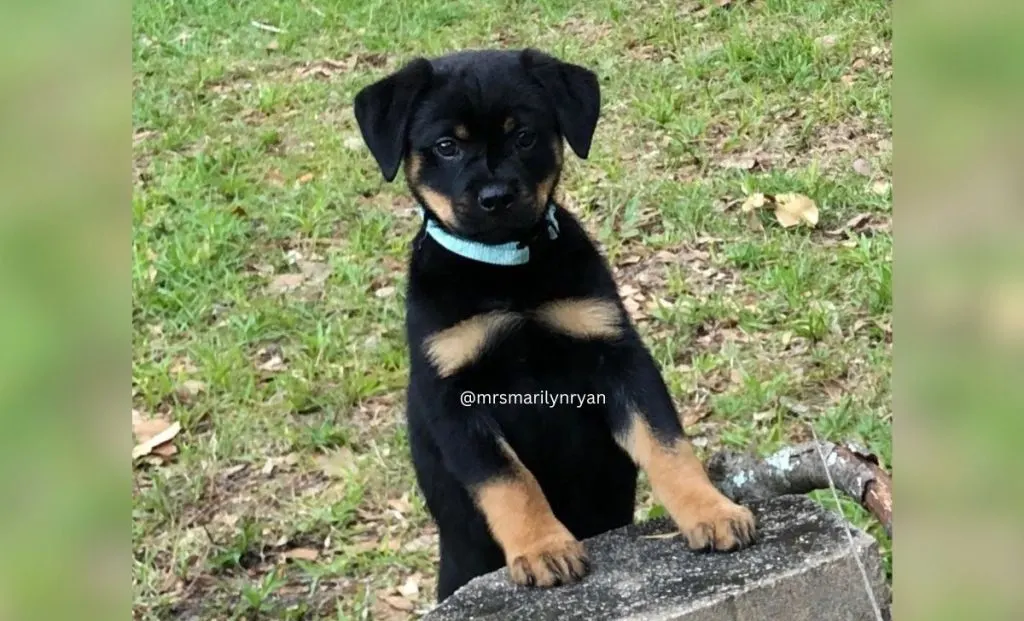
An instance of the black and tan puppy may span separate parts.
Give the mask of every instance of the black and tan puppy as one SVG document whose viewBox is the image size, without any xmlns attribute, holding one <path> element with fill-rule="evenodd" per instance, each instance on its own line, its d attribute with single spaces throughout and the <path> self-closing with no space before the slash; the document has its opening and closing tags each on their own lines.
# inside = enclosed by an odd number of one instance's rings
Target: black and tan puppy
<svg viewBox="0 0 1024 621">
<path fill-rule="evenodd" d="M 407 335 L 411 355 L 407 418 L 412 455 L 419 484 L 440 530 L 439 600 L 474 577 L 507 564 L 514 583 L 547 586 L 579 580 L 589 569 L 587 555 L 580 540 L 632 522 L 638 466 L 646 471 L 654 490 L 692 549 L 734 550 L 753 541 L 755 525 L 750 511 L 729 501 L 710 484 L 689 443 L 657 367 L 625 313 L 606 263 L 575 218 L 551 200 L 563 163 L 563 139 L 580 158 L 587 158 L 600 109 L 599 84 L 593 72 L 533 50 L 462 52 L 432 60 L 418 59 L 357 94 L 354 110 L 364 138 L 387 181 L 393 180 L 403 162 L 408 185 L 425 211 L 425 222 L 413 241 L 407 296 Z"/>
</svg>

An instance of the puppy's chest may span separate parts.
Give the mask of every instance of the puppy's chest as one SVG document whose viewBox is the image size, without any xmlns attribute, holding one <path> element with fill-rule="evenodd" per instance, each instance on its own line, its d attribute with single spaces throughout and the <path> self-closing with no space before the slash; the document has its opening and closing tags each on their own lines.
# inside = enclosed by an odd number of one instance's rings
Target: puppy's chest
<svg viewBox="0 0 1024 621">
<path fill-rule="evenodd" d="M 627 324 L 619 306 L 611 300 L 596 298 L 575 298 L 549 302 L 521 311 L 496 310 L 479 313 L 429 335 L 424 341 L 424 352 L 428 361 L 440 377 L 456 379 L 477 389 L 531 390 L 582 389 L 593 383 L 613 360 L 617 349 L 626 335 Z"/>
</svg>

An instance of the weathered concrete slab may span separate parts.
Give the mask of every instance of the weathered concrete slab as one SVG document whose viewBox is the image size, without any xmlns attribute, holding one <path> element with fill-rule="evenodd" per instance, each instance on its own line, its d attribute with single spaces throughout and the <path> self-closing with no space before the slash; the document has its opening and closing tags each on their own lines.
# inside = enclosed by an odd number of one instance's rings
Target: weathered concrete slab
<svg viewBox="0 0 1024 621">
<path fill-rule="evenodd" d="M 424 617 L 424 621 L 588 621 L 611 620 L 648 621 L 875 621 L 875 615 L 853 556 L 856 550 L 866 567 L 877 599 L 888 619 L 889 592 L 875 539 L 854 528 L 854 548 L 850 546 L 843 519 L 803 496 L 788 496 L 752 504 L 759 526 L 759 542 L 745 550 L 729 554 L 689 552 L 678 538 L 651 539 L 644 536 L 673 532 L 672 523 L 663 519 L 610 532 L 585 542 L 595 569 L 579 584 L 543 590 L 510 585 L 504 569 L 474 580 Z"/>
</svg>

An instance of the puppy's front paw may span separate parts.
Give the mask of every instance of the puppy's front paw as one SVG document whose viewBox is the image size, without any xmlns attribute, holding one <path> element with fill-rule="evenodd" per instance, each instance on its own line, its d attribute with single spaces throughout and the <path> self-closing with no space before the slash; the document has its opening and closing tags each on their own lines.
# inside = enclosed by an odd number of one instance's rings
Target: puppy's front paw
<svg viewBox="0 0 1024 621">
<path fill-rule="evenodd" d="M 677 522 L 681 533 L 692 550 L 704 550 L 731 551 L 745 547 L 754 541 L 756 528 L 754 516 L 749 509 L 720 496 L 690 508 Z"/>
<path fill-rule="evenodd" d="M 546 587 L 577 582 L 589 572 L 590 564 L 583 545 L 569 534 L 555 535 L 541 540 L 529 548 L 514 555 L 508 563 L 511 580 L 519 585 Z"/>
</svg>

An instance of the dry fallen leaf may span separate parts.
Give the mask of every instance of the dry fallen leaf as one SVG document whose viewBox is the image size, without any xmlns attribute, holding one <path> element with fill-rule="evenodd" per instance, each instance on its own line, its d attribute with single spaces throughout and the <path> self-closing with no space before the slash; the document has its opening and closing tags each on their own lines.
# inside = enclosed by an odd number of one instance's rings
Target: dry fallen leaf
<svg viewBox="0 0 1024 621">
<path fill-rule="evenodd" d="M 833 34 L 829 34 L 817 38 L 815 41 L 818 44 L 823 47 L 832 47 L 837 43 L 838 39 L 837 35 Z"/>
<path fill-rule="evenodd" d="M 298 266 L 302 274 L 307 280 L 305 284 L 308 286 L 318 286 L 323 284 L 328 278 L 331 272 L 330 266 L 325 263 L 312 261 L 299 261 Z"/>
<path fill-rule="evenodd" d="M 408 498 L 408 494 L 404 494 L 401 498 L 388 500 L 388 505 L 400 514 L 409 514 L 412 510 L 412 506 Z"/>
<path fill-rule="evenodd" d="M 222 471 L 222 476 L 229 478 L 247 468 L 249 464 L 238 464 L 234 466 L 229 467 Z"/>
<path fill-rule="evenodd" d="M 750 170 L 754 168 L 757 164 L 756 158 L 748 156 L 742 156 L 738 157 L 728 157 L 719 162 L 720 167 L 729 169 Z"/>
<path fill-rule="evenodd" d="M 412 612 L 414 609 L 414 604 L 406 598 L 399 596 L 395 596 L 389 595 L 382 598 L 387 604 L 396 609 L 408 612 Z"/>
<path fill-rule="evenodd" d="M 379 288 L 374 291 L 374 295 L 378 298 L 386 298 L 392 296 L 396 292 L 396 288 L 393 286 L 385 286 Z"/>
<path fill-rule="evenodd" d="M 285 179 L 283 175 L 277 169 L 272 169 L 266 174 L 264 179 L 270 184 L 277 187 L 284 187 L 285 183 Z"/>
<path fill-rule="evenodd" d="M 872 214 L 866 213 L 861 213 L 853 217 L 846 222 L 845 227 L 848 229 L 855 230 L 859 228 L 866 222 L 870 220 Z"/>
<path fill-rule="evenodd" d="M 853 162 L 852 167 L 857 174 L 867 177 L 871 176 L 872 170 L 871 163 L 862 158 L 858 158 Z"/>
<path fill-rule="evenodd" d="M 617 263 L 618 266 L 626 266 L 635 264 L 640 262 L 643 259 L 638 255 L 630 255 L 618 260 Z"/>
<path fill-rule="evenodd" d="M 347 137 L 343 142 L 343 146 L 347 149 L 352 150 L 360 150 L 363 146 L 363 141 L 361 137 L 357 135 Z"/>
<path fill-rule="evenodd" d="M 295 559 L 309 561 L 314 561 L 318 558 L 319 554 L 317 550 L 310 548 L 296 548 L 286 551 L 281 554 L 282 557 L 288 559 Z"/>
<path fill-rule="evenodd" d="M 766 198 L 764 194 L 760 193 L 754 193 L 747 197 L 742 203 L 741 210 L 744 213 L 749 213 L 756 209 L 763 207 L 766 203 Z"/>
<path fill-rule="evenodd" d="M 418 573 L 414 573 L 408 577 L 404 583 L 397 589 L 399 594 L 407 598 L 416 598 L 419 594 L 419 584 L 422 579 L 422 575 Z"/>
<path fill-rule="evenodd" d="M 879 181 L 872 184 L 871 189 L 873 193 L 884 196 L 890 192 L 891 188 L 891 184 L 889 182 Z"/>
<path fill-rule="evenodd" d="M 298 288 L 305 280 L 306 276 L 301 273 L 288 273 L 278 275 L 273 278 L 268 286 L 269 293 L 284 293 Z"/>
<path fill-rule="evenodd" d="M 268 458 L 264 465 L 261 469 L 261 474 L 268 477 L 271 476 L 276 465 L 276 464 L 273 458 Z"/>
<path fill-rule="evenodd" d="M 793 193 L 783 193 L 775 196 L 775 217 L 783 227 L 788 228 L 798 225 L 803 222 L 813 227 L 817 224 L 819 215 L 817 206 L 812 199 L 804 195 Z"/>
<path fill-rule="evenodd" d="M 141 424 L 137 426 L 133 423 L 133 428 L 140 443 L 135 446 L 132 451 L 132 460 L 154 453 L 163 457 L 169 457 L 177 452 L 177 448 L 169 444 L 178 434 L 181 430 L 181 425 L 178 421 L 167 425 L 161 430 L 145 439 L 140 431 L 148 433 L 167 423 L 161 419 L 152 419 L 152 423 L 145 427 Z"/>
<path fill-rule="evenodd" d="M 688 428 L 692 427 L 709 416 L 712 410 L 705 408 L 697 408 L 687 411 L 683 418 L 683 424 L 684 428 Z"/>
<path fill-rule="evenodd" d="M 327 476 L 337 478 L 346 478 L 354 468 L 355 462 L 355 456 L 351 449 L 343 446 L 336 450 L 323 455 L 317 456 L 316 461 L 321 469 Z"/>
<path fill-rule="evenodd" d="M 187 380 L 182 383 L 178 391 L 179 396 L 187 399 L 194 398 L 202 392 L 206 392 L 206 384 L 202 381 L 191 379 L 193 380 Z"/>
<path fill-rule="evenodd" d="M 273 355 L 265 361 L 258 365 L 258 369 L 263 371 L 274 372 L 280 371 L 286 368 L 283 359 L 280 355 Z"/>
<path fill-rule="evenodd" d="M 297 185 L 303 185 L 313 180 L 315 174 L 311 173 L 307 173 L 297 178 Z"/>
</svg>

